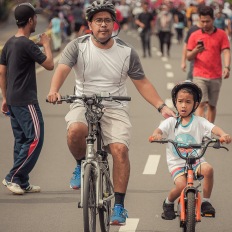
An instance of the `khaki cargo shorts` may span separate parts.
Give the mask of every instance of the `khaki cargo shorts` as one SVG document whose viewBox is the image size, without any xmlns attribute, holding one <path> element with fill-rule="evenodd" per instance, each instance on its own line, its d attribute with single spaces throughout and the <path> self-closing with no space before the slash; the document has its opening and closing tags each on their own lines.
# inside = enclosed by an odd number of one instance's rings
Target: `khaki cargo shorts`
<svg viewBox="0 0 232 232">
<path fill-rule="evenodd" d="M 124 144 L 129 148 L 131 133 L 131 123 L 129 118 L 128 107 L 123 107 L 121 108 L 106 108 L 102 117 L 100 121 L 102 132 L 102 137 L 104 145 L 105 146 L 106 146 L 112 143 L 120 143 Z M 65 117 L 65 121 L 67 122 L 67 130 L 71 124 L 77 122 L 81 122 L 87 125 L 88 125 L 85 117 L 85 113 L 86 111 L 84 106 L 79 103 L 74 103 L 70 105 L 70 110 Z"/>
<path fill-rule="evenodd" d="M 219 96 L 220 90 L 222 84 L 222 80 L 221 78 L 213 79 L 209 79 L 198 77 L 194 77 L 193 79 L 193 83 L 197 84 L 201 89 L 203 94 L 201 102 L 208 102 L 209 104 L 210 105 L 216 107 Z"/>
</svg>

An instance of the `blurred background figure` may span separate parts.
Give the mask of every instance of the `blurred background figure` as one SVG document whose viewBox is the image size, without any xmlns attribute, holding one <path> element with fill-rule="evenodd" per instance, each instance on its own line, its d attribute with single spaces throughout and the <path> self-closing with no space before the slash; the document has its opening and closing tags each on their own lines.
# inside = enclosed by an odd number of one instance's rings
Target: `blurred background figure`
<svg viewBox="0 0 232 232">
<path fill-rule="evenodd" d="M 140 32 L 139 33 L 141 38 L 143 53 L 143 57 L 145 58 L 147 54 L 151 57 L 151 40 L 150 40 L 152 32 L 154 31 L 154 24 L 153 15 L 150 11 L 149 13 L 149 6 L 148 2 L 144 2 L 142 5 L 143 9 L 143 12 L 138 15 L 136 21 L 135 19 L 136 26 L 137 24 L 140 30 Z"/>
<path fill-rule="evenodd" d="M 169 10 L 167 6 L 163 4 L 160 9 L 161 9 L 157 16 L 156 21 L 155 29 L 159 39 L 160 49 L 161 54 L 162 52 L 162 56 L 164 56 L 164 46 L 166 43 L 167 47 L 167 55 L 170 56 L 171 40 L 171 38 L 173 34 L 173 17 Z"/>
<path fill-rule="evenodd" d="M 62 42 L 62 22 L 58 15 L 58 12 L 55 12 L 51 18 L 49 25 L 49 29 L 53 30 L 52 31 L 51 36 L 52 37 L 53 49 L 55 51 L 60 51 L 61 46 Z"/>
<path fill-rule="evenodd" d="M 120 24 L 122 29 L 125 31 L 126 31 L 128 30 L 128 26 L 129 20 L 131 13 L 130 7 L 131 6 L 127 5 L 126 0 L 121 0 L 121 2 L 119 6 L 117 6 L 117 9 L 121 12 L 123 19 Z"/>
<path fill-rule="evenodd" d="M 179 44 L 181 44 L 183 40 L 183 31 L 186 25 L 187 25 L 187 21 L 185 13 L 185 5 L 184 3 L 180 3 L 177 8 L 175 12 L 174 13 L 174 25 L 176 32 L 176 38 Z"/>
<path fill-rule="evenodd" d="M 83 28 L 83 26 L 85 21 L 84 17 L 84 13 L 83 8 L 82 8 L 80 3 L 78 1 L 77 5 L 76 3 L 72 12 L 74 19 L 75 24 L 74 25 L 74 29 L 76 37 L 78 37 L 82 35 L 83 35 L 84 26 Z"/>
<path fill-rule="evenodd" d="M 116 6 L 116 2 L 114 1 L 112 2 L 115 7 L 116 13 L 116 21 L 118 22 L 114 22 L 114 26 L 112 35 L 115 36 L 119 33 L 120 25 L 121 21 L 122 23 L 123 17 L 121 12 Z"/>
</svg>

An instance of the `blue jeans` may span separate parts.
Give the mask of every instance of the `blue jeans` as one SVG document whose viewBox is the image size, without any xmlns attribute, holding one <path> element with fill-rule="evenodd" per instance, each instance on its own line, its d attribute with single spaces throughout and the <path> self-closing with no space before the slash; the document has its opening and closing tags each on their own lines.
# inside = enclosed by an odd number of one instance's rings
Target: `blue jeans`
<svg viewBox="0 0 232 232">
<path fill-rule="evenodd" d="M 20 106 L 8 106 L 10 112 L 11 122 L 12 129 L 15 141 L 14 142 L 14 163 L 12 168 L 5 178 L 7 181 L 19 184 L 21 188 L 25 188 L 29 186 L 29 174 L 34 167 L 37 161 L 41 151 L 44 139 L 44 124 L 42 114 L 39 105 L 35 104 L 36 105 Z"/>
</svg>

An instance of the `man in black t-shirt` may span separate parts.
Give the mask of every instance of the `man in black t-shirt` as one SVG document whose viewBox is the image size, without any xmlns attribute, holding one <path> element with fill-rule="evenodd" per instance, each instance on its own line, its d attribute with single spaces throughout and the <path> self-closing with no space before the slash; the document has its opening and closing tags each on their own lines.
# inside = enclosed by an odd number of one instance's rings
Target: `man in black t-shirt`
<svg viewBox="0 0 232 232">
<path fill-rule="evenodd" d="M 143 51 L 143 57 L 146 57 L 146 50 L 151 58 L 151 45 L 150 38 L 153 30 L 154 24 L 154 19 L 153 14 L 148 11 L 148 8 L 149 6 L 147 2 L 144 2 L 143 5 L 143 12 L 139 14 L 137 20 L 136 18 L 135 22 L 139 27 L 139 31 L 141 39 Z"/>
<path fill-rule="evenodd" d="M 6 43 L 2 51 L 0 63 L 0 85 L 3 98 L 1 108 L 2 113 L 10 117 L 13 134 L 15 139 L 14 146 L 14 163 L 12 168 L 2 182 L 12 193 L 21 195 L 28 192 L 40 192 L 40 186 L 29 185 L 29 175 L 36 163 L 42 148 L 44 136 L 44 124 L 42 114 L 38 103 L 35 66 L 35 61 L 48 70 L 52 70 L 54 66 L 50 45 L 50 38 L 45 34 L 41 34 L 38 45 L 29 39 L 30 34 L 34 32 L 36 27 L 39 10 L 34 8 L 30 3 L 22 3 L 15 8 L 15 17 L 18 28 L 16 35 L 10 38 Z M 43 54 L 37 45 L 44 46 L 44 52 Z"/>
</svg>

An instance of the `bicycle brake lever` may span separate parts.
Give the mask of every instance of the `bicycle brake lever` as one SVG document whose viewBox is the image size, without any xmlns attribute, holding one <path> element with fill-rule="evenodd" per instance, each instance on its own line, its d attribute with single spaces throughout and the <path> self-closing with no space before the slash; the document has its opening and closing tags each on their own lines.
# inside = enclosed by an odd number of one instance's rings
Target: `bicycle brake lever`
<svg viewBox="0 0 232 232">
<path fill-rule="evenodd" d="M 222 148 L 228 151 L 230 150 L 226 147 L 222 146 L 219 147 Z"/>
</svg>

